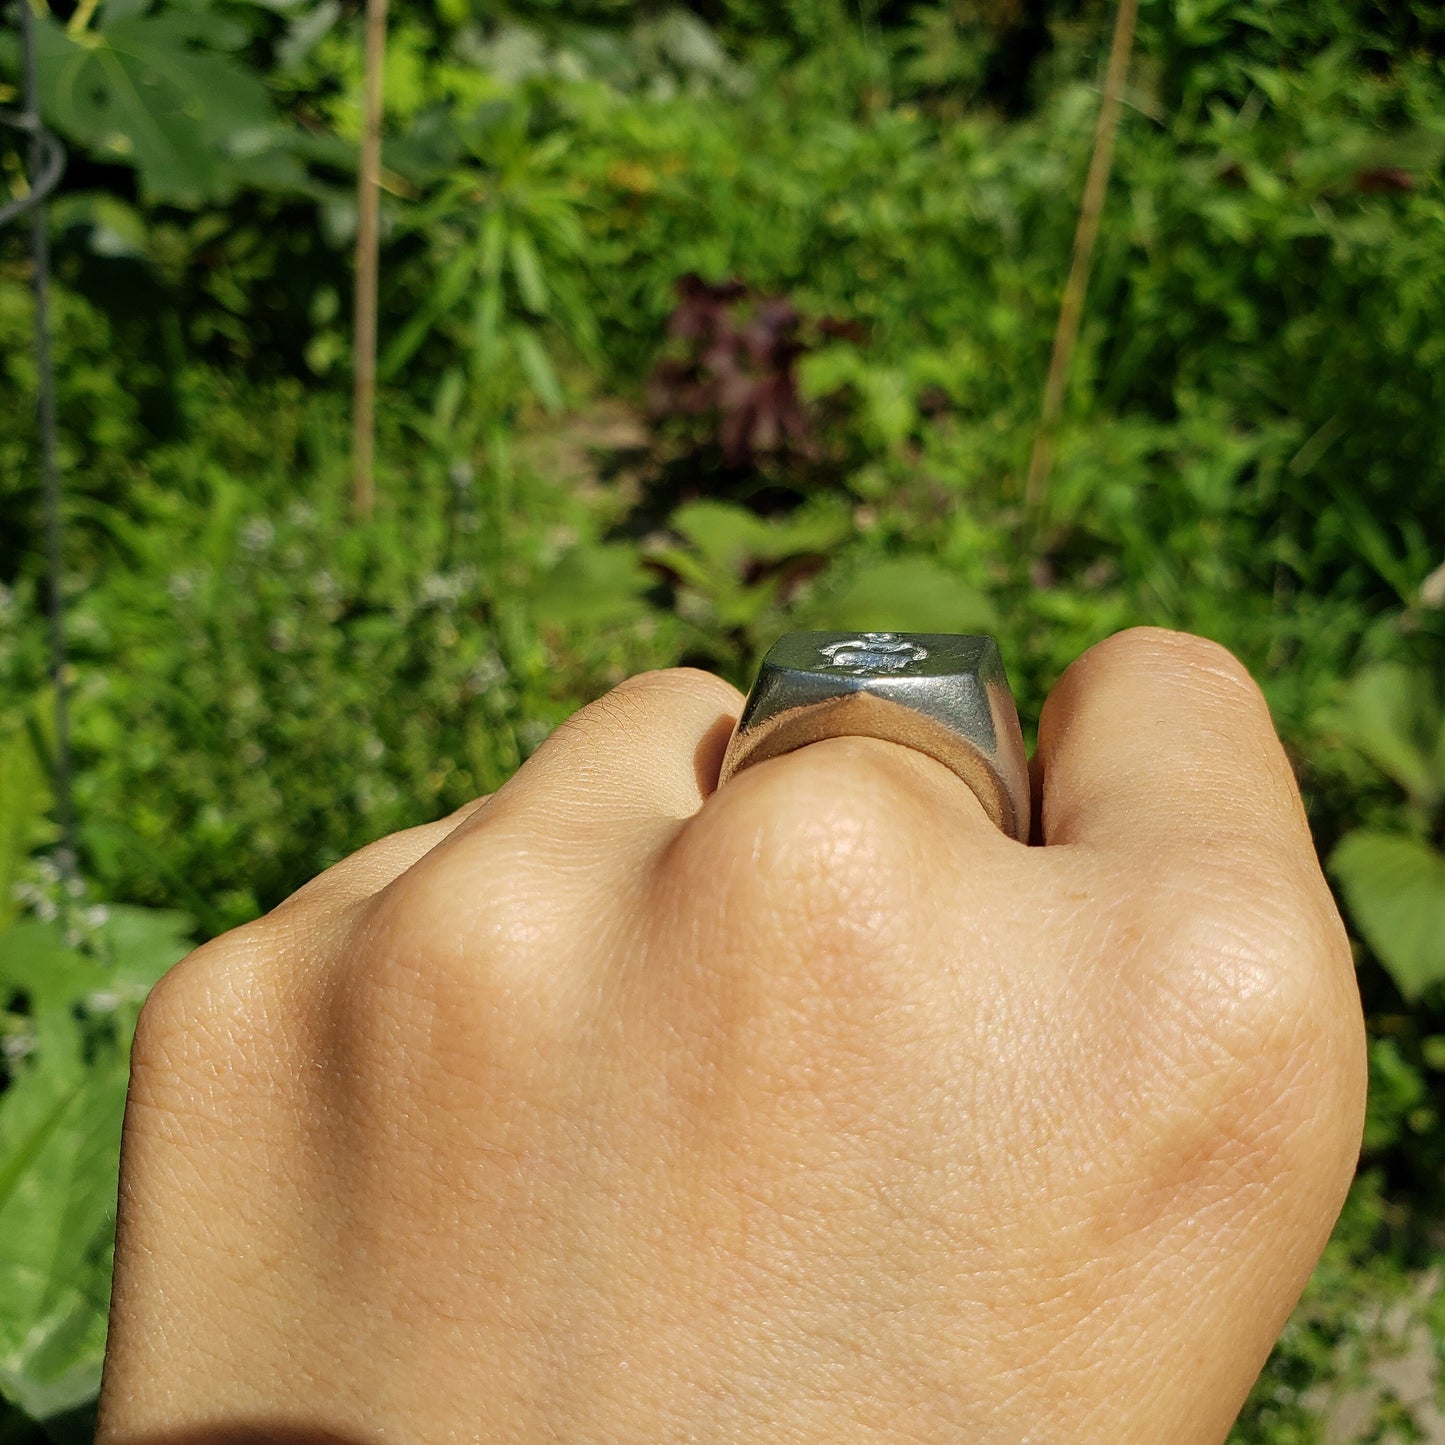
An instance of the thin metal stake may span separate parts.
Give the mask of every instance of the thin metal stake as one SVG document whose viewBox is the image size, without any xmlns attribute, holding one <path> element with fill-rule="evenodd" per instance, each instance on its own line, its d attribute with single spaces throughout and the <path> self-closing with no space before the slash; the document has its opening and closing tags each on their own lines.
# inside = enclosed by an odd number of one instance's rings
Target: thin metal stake
<svg viewBox="0 0 1445 1445">
<path fill-rule="evenodd" d="M 43 128 L 39 108 L 39 84 L 33 16 L 28 0 L 19 0 L 25 93 L 19 127 L 29 135 L 29 204 L 35 314 L 40 455 L 44 504 L 47 564 L 46 599 L 54 715 L 54 776 L 55 812 L 63 843 L 57 863 L 64 878 L 75 873 L 78 857 L 73 804 L 68 709 L 64 610 L 61 482 L 56 461 L 56 409 L 49 320 L 50 275 L 46 196 L 58 181 L 63 162 L 63 149 Z"/>
</svg>

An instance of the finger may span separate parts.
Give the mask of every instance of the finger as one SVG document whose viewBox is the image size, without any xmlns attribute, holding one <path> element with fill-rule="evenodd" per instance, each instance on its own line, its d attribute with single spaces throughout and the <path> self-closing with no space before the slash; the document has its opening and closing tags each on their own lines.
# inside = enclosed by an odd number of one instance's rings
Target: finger
<svg viewBox="0 0 1445 1445">
<path fill-rule="evenodd" d="M 273 916 L 300 904 L 332 910 L 339 910 L 373 895 L 410 868 L 488 802 L 490 794 L 469 802 L 442 819 L 403 830 L 375 841 L 343 859 L 301 887 L 273 911 Z"/>
<path fill-rule="evenodd" d="M 1115 635 L 1091 649 L 1071 665 L 1048 698 L 1040 720 L 1037 765 L 1041 789 L 1041 829 L 1045 845 L 1074 844 L 1177 861 L 1181 853 L 1248 859 L 1302 849 L 1313 862 L 1314 852 L 1298 788 L 1261 692 L 1244 667 L 1223 647 L 1196 636 L 1155 628 L 1138 628 Z"/>
<path fill-rule="evenodd" d="M 436 851 L 438 858 L 468 849 L 474 836 L 484 831 L 494 845 L 511 836 L 540 862 L 586 859 L 652 845 L 699 809 L 716 787 L 722 756 L 743 702 L 740 693 L 726 682 L 698 669 L 682 668 L 644 673 L 623 683 L 564 721 L 478 815 L 461 825 Z"/>
</svg>

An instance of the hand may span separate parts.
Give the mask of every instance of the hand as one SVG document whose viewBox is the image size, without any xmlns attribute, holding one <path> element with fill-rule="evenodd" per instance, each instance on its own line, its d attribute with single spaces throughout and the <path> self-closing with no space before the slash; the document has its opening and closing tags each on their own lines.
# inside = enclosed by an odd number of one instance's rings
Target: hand
<svg viewBox="0 0 1445 1445">
<path fill-rule="evenodd" d="M 739 695 L 707 674 L 684 670 L 635 677 L 565 723 L 502 790 L 470 811 L 378 842 L 320 877 L 267 917 L 201 948 L 162 981 L 140 1021 L 126 1124 L 111 1340 L 101 1405 L 101 1442 L 266 1440 L 565 1442 L 1221 1442 L 1321 1250 L 1349 1184 L 1360 1138 L 1365 1077 L 1362 1023 L 1347 941 L 1317 864 L 1296 786 L 1258 690 L 1228 652 L 1191 636 L 1143 629 L 1109 639 L 1071 666 L 1045 706 L 1035 767 L 1043 847 L 1017 845 L 991 826 L 969 789 L 929 757 L 875 739 L 824 741 L 714 785 Z"/>
</svg>

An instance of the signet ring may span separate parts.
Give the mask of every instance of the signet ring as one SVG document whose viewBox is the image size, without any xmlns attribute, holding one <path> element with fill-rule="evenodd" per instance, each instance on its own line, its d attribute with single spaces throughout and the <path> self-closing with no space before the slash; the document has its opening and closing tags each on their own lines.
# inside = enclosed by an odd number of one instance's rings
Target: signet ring
<svg viewBox="0 0 1445 1445">
<path fill-rule="evenodd" d="M 968 784 L 995 825 L 1012 838 L 1027 843 L 1031 825 L 1029 770 L 1016 707 L 996 641 L 988 636 L 881 632 L 795 632 L 782 636 L 767 652 L 725 753 L 718 786 L 748 766 L 826 739 L 861 735 L 891 741 L 932 756 Z"/>
</svg>

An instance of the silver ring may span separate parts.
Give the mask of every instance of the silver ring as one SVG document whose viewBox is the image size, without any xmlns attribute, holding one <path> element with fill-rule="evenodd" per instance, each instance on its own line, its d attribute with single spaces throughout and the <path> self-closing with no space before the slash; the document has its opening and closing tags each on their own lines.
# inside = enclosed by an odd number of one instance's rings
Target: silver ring
<svg viewBox="0 0 1445 1445">
<path fill-rule="evenodd" d="M 895 742 L 934 757 L 969 785 L 996 826 L 1015 839 L 1027 843 L 1031 825 L 1029 772 L 1019 719 L 997 644 L 992 637 L 942 634 L 798 632 L 784 635 L 767 652 L 725 753 L 719 785 L 747 766 L 828 738 L 866 736 Z"/>
</svg>

